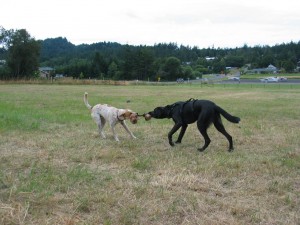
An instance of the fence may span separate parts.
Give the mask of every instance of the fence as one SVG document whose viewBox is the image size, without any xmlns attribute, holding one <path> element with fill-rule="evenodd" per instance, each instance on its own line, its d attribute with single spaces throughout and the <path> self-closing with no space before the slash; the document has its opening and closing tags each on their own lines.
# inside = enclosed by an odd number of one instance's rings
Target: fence
<svg viewBox="0 0 300 225">
<path fill-rule="evenodd" d="M 0 84 L 46 84 L 69 85 L 117 85 L 115 86 L 122 85 L 139 85 L 162 86 L 176 86 L 174 85 L 181 86 L 179 85 L 186 86 L 191 86 L 195 87 L 199 86 L 200 88 L 209 87 L 214 88 L 212 87 L 235 88 L 276 88 L 278 89 L 283 88 L 292 89 L 296 89 L 300 88 L 300 82 L 294 83 L 265 83 L 235 82 L 209 81 L 202 82 L 198 80 L 194 81 L 190 81 L 182 83 L 172 82 L 161 82 L 141 81 L 137 80 L 129 81 L 101 80 L 91 79 L 84 79 L 62 78 L 59 79 L 40 79 L 6 80 L 0 80 Z"/>
</svg>

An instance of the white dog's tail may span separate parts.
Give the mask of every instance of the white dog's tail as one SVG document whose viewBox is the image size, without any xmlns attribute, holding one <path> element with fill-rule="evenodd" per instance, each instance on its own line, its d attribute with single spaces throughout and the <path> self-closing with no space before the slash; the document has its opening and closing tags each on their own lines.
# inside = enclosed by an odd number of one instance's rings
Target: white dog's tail
<svg viewBox="0 0 300 225">
<path fill-rule="evenodd" d="M 86 91 L 84 94 L 84 102 L 87 108 L 91 110 L 92 108 L 92 106 L 88 103 L 88 99 L 87 98 L 88 94 Z"/>
</svg>

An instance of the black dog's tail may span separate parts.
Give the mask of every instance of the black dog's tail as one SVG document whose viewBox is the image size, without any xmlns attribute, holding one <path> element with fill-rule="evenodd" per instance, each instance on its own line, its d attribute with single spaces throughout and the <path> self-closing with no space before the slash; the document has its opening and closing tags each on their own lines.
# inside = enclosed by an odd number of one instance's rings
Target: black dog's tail
<svg viewBox="0 0 300 225">
<path fill-rule="evenodd" d="M 230 115 L 230 114 L 220 107 L 218 106 L 216 106 L 216 108 L 217 112 L 218 112 L 224 116 L 227 120 L 233 123 L 238 123 L 240 122 L 240 118 L 235 116 Z"/>
</svg>

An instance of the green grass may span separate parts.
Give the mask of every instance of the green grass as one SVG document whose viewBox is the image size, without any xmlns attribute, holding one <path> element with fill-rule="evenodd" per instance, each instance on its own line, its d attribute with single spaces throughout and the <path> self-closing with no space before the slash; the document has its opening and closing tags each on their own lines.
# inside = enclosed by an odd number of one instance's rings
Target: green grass
<svg viewBox="0 0 300 225">
<path fill-rule="evenodd" d="M 0 86 L 0 224 L 195 224 L 299 224 L 300 192 L 300 150 L 299 145 L 300 89 L 299 85 L 225 85 L 202 86 L 198 85 L 145 86 L 61 85 L 47 85 L 5 84 Z M 115 142 L 109 127 L 105 128 L 107 139 L 101 139 L 87 109 L 83 103 L 83 95 L 85 91 L 89 92 L 89 104 L 106 103 L 121 108 L 129 108 L 139 113 L 147 112 L 158 106 L 192 98 L 212 100 L 232 114 L 241 117 L 241 125 L 232 124 L 223 119 L 227 131 L 233 136 L 235 151 L 231 153 L 227 152 L 228 144 L 225 138 L 212 127 L 208 131 L 212 141 L 206 152 L 200 153 L 196 150 L 204 143 L 194 123 L 190 125 L 181 144 L 170 148 L 167 139 L 167 134 L 173 125 L 172 121 L 167 119 L 146 121 L 142 119 L 135 125 L 126 123 L 138 139 L 134 140 L 118 125 L 116 129 L 120 139 L 119 143 Z"/>
</svg>

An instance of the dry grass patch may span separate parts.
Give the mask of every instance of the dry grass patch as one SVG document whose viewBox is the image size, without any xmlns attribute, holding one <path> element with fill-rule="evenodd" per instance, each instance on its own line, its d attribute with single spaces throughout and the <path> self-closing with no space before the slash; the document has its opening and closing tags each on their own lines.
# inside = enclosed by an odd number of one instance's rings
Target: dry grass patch
<svg viewBox="0 0 300 225">
<path fill-rule="evenodd" d="M 0 95 L 0 224 L 194 224 L 300 224 L 300 186 L 299 179 L 300 164 L 299 131 L 300 93 L 299 89 L 253 89 L 189 86 L 156 87 L 140 86 L 90 86 L 20 85 L 2 85 Z M 211 99 L 233 114 L 241 117 L 242 121 L 240 127 L 223 120 L 228 131 L 234 138 L 235 152 L 227 153 L 227 140 L 212 127 L 208 130 L 212 141 L 206 152 L 200 153 L 195 149 L 204 143 L 194 124 L 189 126 L 182 143 L 172 148 L 167 141 L 167 134 L 173 125 L 171 120 L 152 120 L 148 122 L 140 120 L 137 125 L 127 124 L 139 139 L 133 141 L 120 125 L 116 128 L 120 138 L 120 143 L 115 142 L 108 127 L 105 130 L 108 138 L 104 140 L 97 135 L 97 129 L 82 101 L 84 90 L 89 92 L 91 104 L 103 102 L 119 107 L 128 107 L 140 113 L 149 111 L 157 106 L 191 98 Z"/>
</svg>

